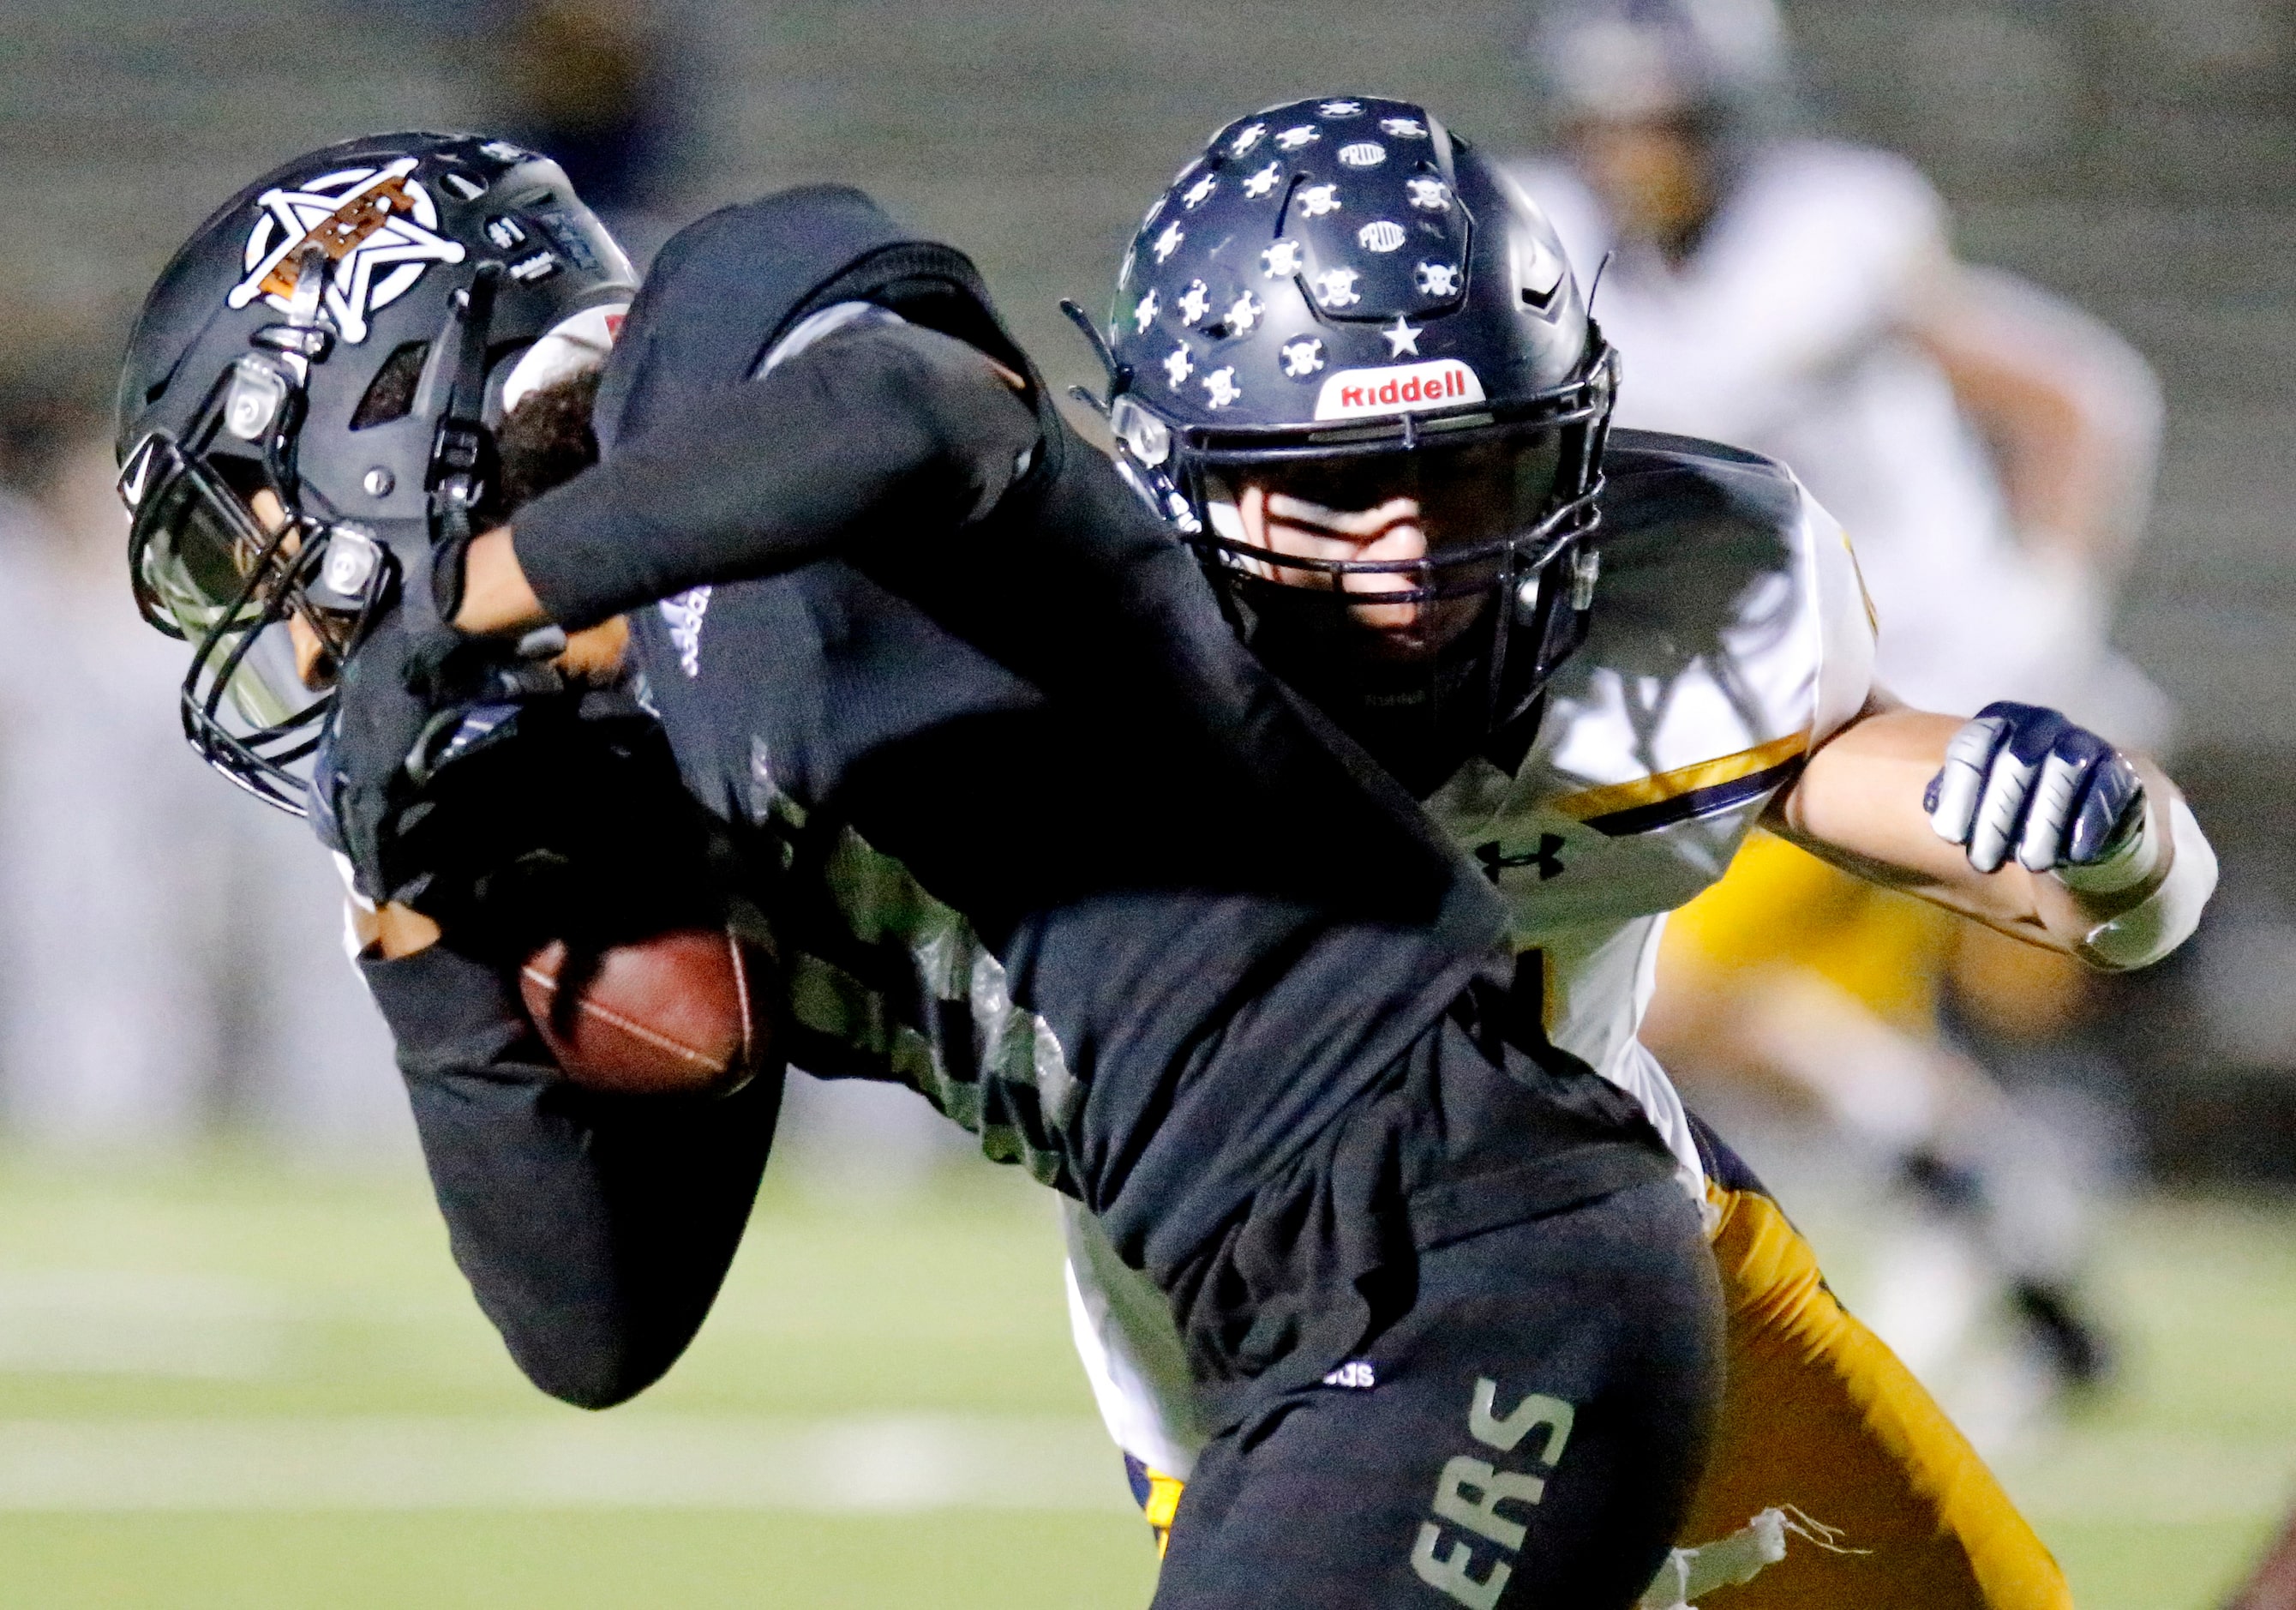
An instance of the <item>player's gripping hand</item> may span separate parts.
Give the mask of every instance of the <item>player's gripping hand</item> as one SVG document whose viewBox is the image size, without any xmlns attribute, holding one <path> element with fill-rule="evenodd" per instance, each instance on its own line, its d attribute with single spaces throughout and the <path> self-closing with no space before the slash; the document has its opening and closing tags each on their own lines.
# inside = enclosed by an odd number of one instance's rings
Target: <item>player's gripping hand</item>
<svg viewBox="0 0 2296 1610">
<path fill-rule="evenodd" d="M 1948 744 L 1945 764 L 1928 786 L 1924 801 L 1935 831 L 1948 842 L 1965 846 L 1969 861 L 1979 872 L 1992 873 L 2012 858 L 2030 872 L 2054 872 L 2075 890 L 2102 893 L 2135 885 L 2153 872 L 2163 851 L 2160 834 L 2148 833 L 2144 785 L 2134 765 L 2104 740 L 2049 708 L 1997 701 L 1961 727 Z"/>
<path fill-rule="evenodd" d="M 473 948 L 518 955 L 547 939 L 571 940 L 598 923 L 637 932 L 682 920 L 705 854 L 698 819 L 657 723 L 624 694 L 572 685 L 540 658 L 521 656 L 512 645 L 438 628 L 406 627 L 395 618 L 377 628 L 347 665 L 315 781 L 315 824 L 349 857 L 362 891 L 377 903 L 409 907 Z"/>
</svg>

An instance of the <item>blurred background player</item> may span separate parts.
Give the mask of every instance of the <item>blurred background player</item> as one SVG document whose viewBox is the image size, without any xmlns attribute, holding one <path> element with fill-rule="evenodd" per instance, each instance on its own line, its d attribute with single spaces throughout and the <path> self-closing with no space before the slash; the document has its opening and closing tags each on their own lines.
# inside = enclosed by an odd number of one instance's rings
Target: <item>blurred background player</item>
<svg viewBox="0 0 2296 1610">
<path fill-rule="evenodd" d="M 389 1080 L 374 1075 L 389 1043 L 342 963 L 328 905 L 333 874 L 292 825 L 239 809 L 184 750 L 170 687 L 181 679 L 177 657 L 121 602 L 117 567 L 126 530 L 99 418 L 74 400 L 68 366 L 0 382 L 0 579 L 22 612 L 0 643 L 0 1098 L 8 1129 L 24 1141 L 75 1153 L 140 1155 L 184 1150 L 217 1125 L 234 1122 L 323 1155 L 357 1147 L 406 1156 L 413 1138 Z"/>
<path fill-rule="evenodd" d="M 1784 28 L 1769 0 L 1562 0 L 1535 27 L 1529 57 L 1554 115 L 1562 158 L 1518 169 L 1579 263 L 1607 262 L 1595 312 L 1627 358 L 1619 423 L 1745 444 L 1790 464 L 1851 534 L 1879 627 L 1876 681 L 1917 707 L 1964 712 L 2000 696 L 2051 704 L 2126 745 L 2159 745 L 2170 719 L 2166 700 L 2107 644 L 2112 595 L 2145 520 L 2162 417 L 2158 389 L 2141 357 L 2093 318 L 2025 283 L 1954 259 L 1942 202 L 1917 170 L 1894 155 L 1798 133 Z M 2077 969 L 1826 867 L 1780 841 L 1762 838 L 1670 930 L 1649 1039 L 1689 1088 L 1752 1087 L 1816 1112 L 1886 1157 L 1924 1209 L 1878 1274 L 1866 1317 L 1920 1374 L 1939 1382 L 1998 1288 L 2060 1384 L 2094 1384 L 2109 1368 L 2108 1345 L 2076 1290 L 2084 1214 L 2068 1147 L 2016 1106 L 1939 1021 L 1948 1006 L 1990 1039 L 2044 1041 L 2076 1019 L 2087 985 Z M 2018 1368 L 1949 1393 L 1976 1420 L 2013 1421 L 2031 1394 Z"/>
</svg>

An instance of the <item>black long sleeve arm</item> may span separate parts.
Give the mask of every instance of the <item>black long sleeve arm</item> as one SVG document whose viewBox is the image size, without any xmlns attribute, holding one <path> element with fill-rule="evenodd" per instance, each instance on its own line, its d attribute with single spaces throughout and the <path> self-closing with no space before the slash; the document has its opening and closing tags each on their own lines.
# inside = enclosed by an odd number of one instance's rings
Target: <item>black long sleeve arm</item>
<svg viewBox="0 0 2296 1610">
<path fill-rule="evenodd" d="M 529 583 L 554 620 L 572 630 L 697 586 L 769 576 L 795 568 L 872 533 L 954 530 L 995 505 L 1025 469 L 1042 435 L 1037 415 L 973 347 L 927 329 L 899 324 L 841 334 L 800 353 L 761 380 L 724 390 L 619 448 L 607 461 L 527 505 L 514 519 L 512 546 Z"/>
<path fill-rule="evenodd" d="M 783 1084 L 778 1070 L 726 1098 L 683 1100 L 604 1097 L 568 1082 L 547 1062 L 509 984 L 494 968 L 439 946 L 396 961 L 362 960 L 362 969 L 393 1033 L 436 1196 L 447 1220 L 454 1257 L 521 1369 L 544 1392 L 584 1408 L 604 1409 L 630 1398 L 666 1373 L 700 1328 L 741 1240 L 773 1138 Z"/>
</svg>

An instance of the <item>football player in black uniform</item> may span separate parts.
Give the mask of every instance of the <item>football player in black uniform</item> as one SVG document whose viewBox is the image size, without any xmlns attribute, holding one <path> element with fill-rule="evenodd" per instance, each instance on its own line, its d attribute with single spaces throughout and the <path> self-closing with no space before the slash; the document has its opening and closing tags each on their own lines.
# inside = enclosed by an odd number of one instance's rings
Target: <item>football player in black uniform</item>
<svg viewBox="0 0 2296 1610">
<path fill-rule="evenodd" d="M 1251 659 L 1191 556 L 1062 423 L 962 257 L 899 231 L 857 192 L 800 191 L 706 218 L 665 249 L 603 382 L 603 464 L 472 540 L 505 506 L 493 464 L 505 381 L 554 324 L 496 314 L 567 273 L 583 219 L 523 157 L 413 138 L 297 163 L 212 219 L 154 290 L 123 378 L 121 445 L 141 587 L 156 618 L 201 638 L 188 701 L 199 742 L 235 777 L 292 805 L 297 753 L 318 728 L 307 804 L 376 909 L 363 967 L 395 1032 L 457 1258 L 524 1368 L 549 1391 L 600 1406 L 641 1390 L 676 1356 L 715 1293 L 771 1139 L 774 1080 L 717 1103 L 636 1102 L 586 1093 L 548 1065 L 506 973 L 537 922 L 508 898 L 605 840 L 565 788 L 514 788 L 504 732 L 547 743 L 567 704 L 562 638 L 632 612 L 634 661 L 710 842 L 713 893 L 783 955 L 792 1041 L 871 1054 L 1046 1181 L 1077 1196 L 1170 1301 L 1212 1426 L 1159 1592 L 1160 1605 L 1632 1602 L 1665 1554 L 1696 1472 L 1714 1389 L 1715 1291 L 1695 1215 L 1643 1116 L 1584 1066 L 1526 1035 L 1495 965 L 1504 921 L 1487 884 L 1386 776 Z M 405 410 L 414 457 L 365 465 L 357 401 L 378 384 L 383 286 L 435 298 Z M 317 201 L 254 245 L 273 192 Z M 403 485 L 412 512 L 396 527 L 359 516 Z M 537 230 L 552 242 L 553 273 L 521 269 Z M 643 769 L 638 743 L 615 738 L 601 765 Z M 685 836 L 674 810 L 624 839 Z M 241 732 L 221 713 L 236 699 L 267 719 Z M 275 251 L 278 285 L 247 276 Z"/>
</svg>

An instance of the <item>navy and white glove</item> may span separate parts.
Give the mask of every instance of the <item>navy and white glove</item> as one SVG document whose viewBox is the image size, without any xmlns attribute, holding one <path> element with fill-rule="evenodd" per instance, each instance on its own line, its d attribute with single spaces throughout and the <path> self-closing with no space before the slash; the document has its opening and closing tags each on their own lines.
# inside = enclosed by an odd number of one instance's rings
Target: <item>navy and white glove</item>
<svg viewBox="0 0 2296 1610">
<path fill-rule="evenodd" d="M 2102 891 L 2132 885 L 2152 873 L 2160 848 L 2147 840 L 2144 788 L 2134 765 L 2104 740 L 2052 709 L 1997 701 L 1960 728 L 1948 744 L 1946 763 L 1929 785 L 1923 801 L 1935 831 L 1948 842 L 1965 846 L 1969 861 L 1979 872 L 1992 873 L 2011 858 L 2033 873 L 2054 871 L 2076 888 Z"/>
</svg>

